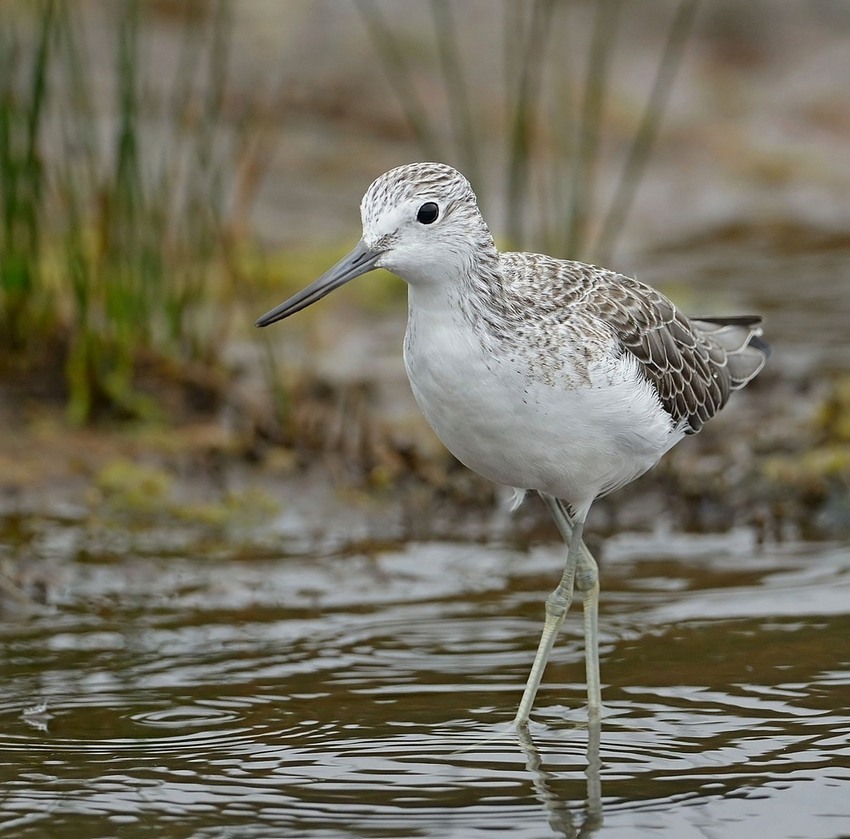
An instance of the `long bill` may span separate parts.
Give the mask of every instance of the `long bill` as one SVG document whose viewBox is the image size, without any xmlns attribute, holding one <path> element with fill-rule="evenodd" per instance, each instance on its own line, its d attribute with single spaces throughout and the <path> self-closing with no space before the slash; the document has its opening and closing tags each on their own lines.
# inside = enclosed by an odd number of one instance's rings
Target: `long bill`
<svg viewBox="0 0 850 839">
<path fill-rule="evenodd" d="M 344 257 L 323 275 L 301 291 L 265 314 L 256 321 L 256 326 L 264 327 L 283 319 L 309 306 L 351 280 L 376 268 L 376 262 L 381 254 L 368 248 L 362 239 L 350 253 Z"/>
</svg>

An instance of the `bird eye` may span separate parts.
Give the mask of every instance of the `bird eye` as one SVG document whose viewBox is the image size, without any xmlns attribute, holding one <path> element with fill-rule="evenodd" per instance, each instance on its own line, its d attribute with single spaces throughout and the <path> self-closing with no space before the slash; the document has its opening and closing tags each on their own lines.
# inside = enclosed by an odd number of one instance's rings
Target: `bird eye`
<svg viewBox="0 0 850 839">
<path fill-rule="evenodd" d="M 437 204 L 433 202 L 425 202 L 419 209 L 416 217 L 418 222 L 425 224 L 430 224 L 437 220 L 439 213 L 439 208 Z"/>
</svg>

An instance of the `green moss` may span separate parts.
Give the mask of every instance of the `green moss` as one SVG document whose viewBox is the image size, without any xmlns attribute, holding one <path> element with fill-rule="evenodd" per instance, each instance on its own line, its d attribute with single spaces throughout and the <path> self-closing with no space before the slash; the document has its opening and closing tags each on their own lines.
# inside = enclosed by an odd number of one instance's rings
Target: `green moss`
<svg viewBox="0 0 850 839">
<path fill-rule="evenodd" d="M 248 528 L 261 525 L 279 512 L 280 506 L 272 496 L 258 488 L 250 487 L 242 490 L 229 492 L 218 502 L 181 505 L 173 509 L 175 516 L 187 522 L 192 522 L 216 528 Z"/>
<path fill-rule="evenodd" d="M 105 465 L 96 476 L 88 496 L 89 507 L 102 518 L 119 518 L 123 521 L 145 525 L 154 520 L 158 526 L 179 525 L 197 525 L 203 528 L 219 530 L 248 529 L 261 525 L 279 512 L 279 505 L 267 492 L 251 487 L 237 491 L 229 491 L 218 499 L 201 502 L 180 500 L 174 477 L 167 469 L 147 464 L 137 464 L 125 458 L 118 458 Z"/>
<path fill-rule="evenodd" d="M 97 506 L 103 505 L 116 512 L 134 515 L 147 515 L 165 512 L 172 502 L 174 482 L 172 476 L 162 469 L 150 465 L 138 464 L 123 458 L 119 458 L 108 463 L 95 477 L 93 492 L 89 494 L 89 502 Z"/>
<path fill-rule="evenodd" d="M 850 443 L 840 443 L 814 447 L 797 455 L 778 455 L 766 458 L 762 464 L 762 472 L 769 481 L 776 484 L 803 489 L 811 489 L 818 484 L 836 478 L 845 481 L 850 485 Z"/>
<path fill-rule="evenodd" d="M 819 435 L 825 442 L 840 443 L 850 443 L 850 376 L 844 376 L 833 382 L 829 393 L 815 414 L 814 421 L 815 428 Z"/>
</svg>

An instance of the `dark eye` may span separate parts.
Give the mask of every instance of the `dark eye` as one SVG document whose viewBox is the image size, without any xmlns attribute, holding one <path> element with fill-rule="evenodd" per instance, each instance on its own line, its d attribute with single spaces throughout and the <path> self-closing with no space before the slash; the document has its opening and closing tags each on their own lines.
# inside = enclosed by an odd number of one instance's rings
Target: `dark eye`
<svg viewBox="0 0 850 839">
<path fill-rule="evenodd" d="M 433 202 L 425 202 L 419 209 L 417 213 L 417 221 L 423 224 L 430 224 L 437 220 L 439 213 L 439 208 L 437 204 Z"/>
</svg>

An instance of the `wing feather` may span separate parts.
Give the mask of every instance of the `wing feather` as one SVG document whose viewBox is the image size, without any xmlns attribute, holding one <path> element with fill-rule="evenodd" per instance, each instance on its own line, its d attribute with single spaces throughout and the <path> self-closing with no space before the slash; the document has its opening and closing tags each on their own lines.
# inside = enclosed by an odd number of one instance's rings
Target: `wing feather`
<svg viewBox="0 0 850 839">
<path fill-rule="evenodd" d="M 682 424 L 686 433 L 695 433 L 727 403 L 731 393 L 744 387 L 765 365 L 770 348 L 760 339 L 762 319 L 756 316 L 687 318 L 676 306 L 659 292 L 630 278 L 601 270 L 599 283 L 587 300 L 588 306 L 613 329 L 625 349 L 637 358 L 646 377 L 654 386 L 661 402 L 677 424 Z"/>
<path fill-rule="evenodd" d="M 536 309 L 541 319 L 571 324 L 590 335 L 606 329 L 612 334 L 623 350 L 636 358 L 645 377 L 654 387 L 660 401 L 675 423 L 687 433 L 695 433 L 726 404 L 732 392 L 743 388 L 765 365 L 770 349 L 762 339 L 762 318 L 754 316 L 688 318 L 665 296 L 655 289 L 626 276 L 585 263 L 557 259 L 537 254 L 507 253 L 501 255 L 503 275 L 509 280 L 511 291 L 521 303 L 519 317 L 527 317 L 529 308 Z"/>
</svg>

